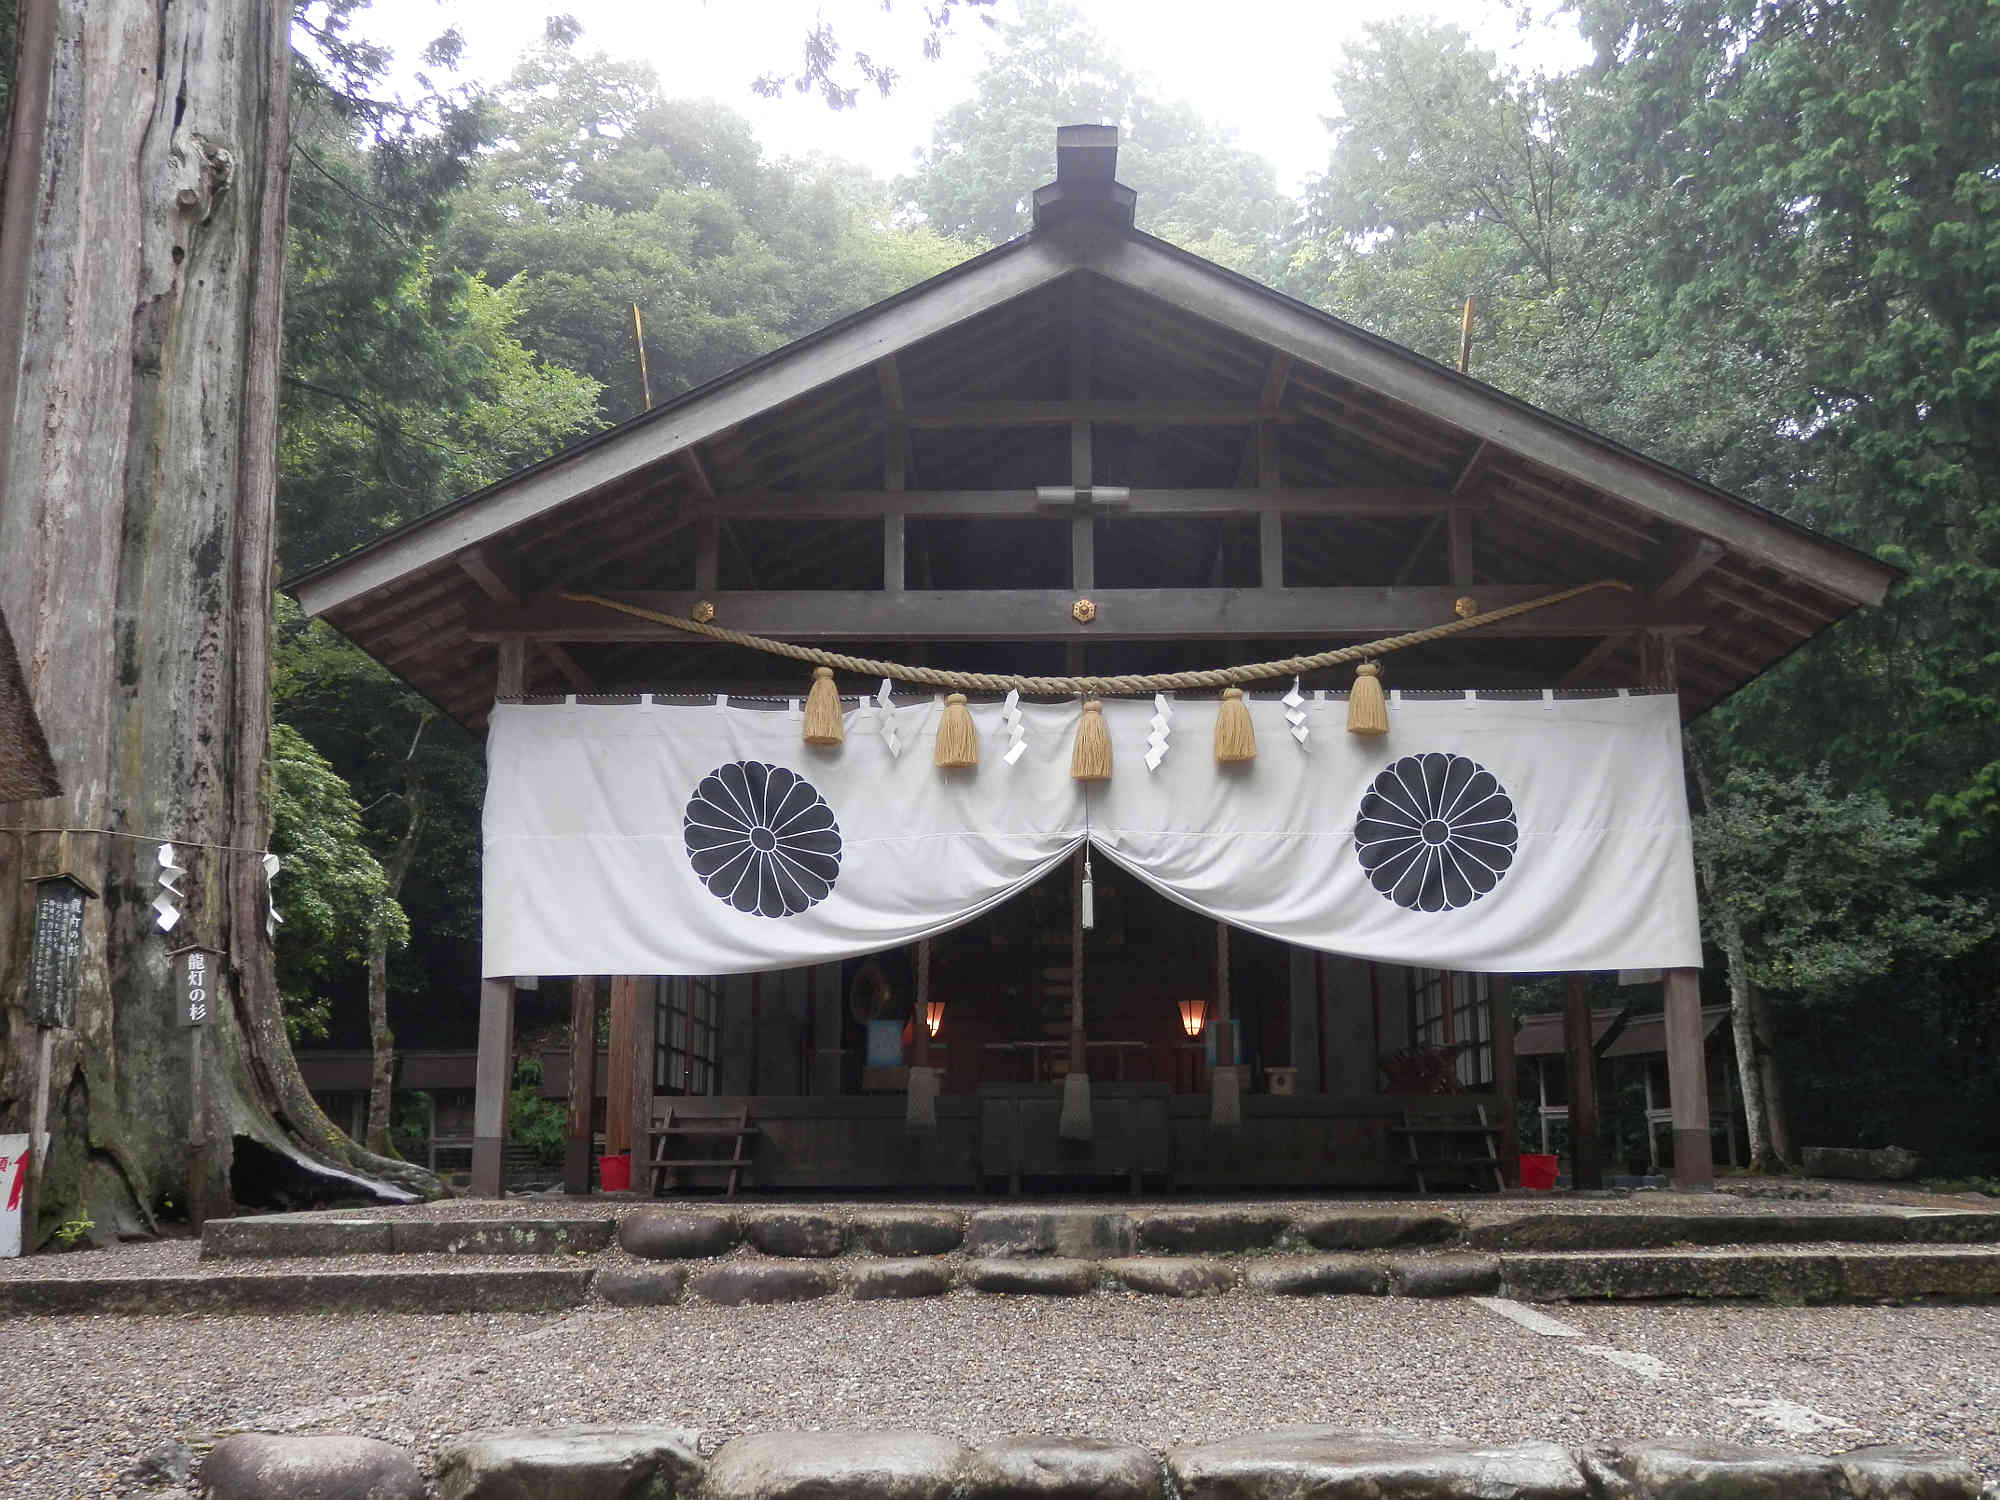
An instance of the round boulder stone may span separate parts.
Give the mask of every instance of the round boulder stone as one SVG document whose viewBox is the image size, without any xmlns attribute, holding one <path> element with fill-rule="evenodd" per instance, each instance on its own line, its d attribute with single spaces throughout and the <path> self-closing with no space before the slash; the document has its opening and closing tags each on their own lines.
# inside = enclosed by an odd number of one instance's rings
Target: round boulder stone
<svg viewBox="0 0 2000 1500">
<path fill-rule="evenodd" d="M 1094 1263 L 1077 1259 L 1051 1257 L 1039 1259 L 1021 1259 L 993 1258 L 968 1261 L 962 1276 L 966 1284 L 981 1292 L 1052 1296 L 1071 1296 L 1087 1294 L 1095 1285 L 1098 1270 Z"/>
<path fill-rule="evenodd" d="M 966 1236 L 963 1216 L 947 1212 L 914 1210 L 856 1214 L 852 1224 L 858 1244 L 871 1254 L 892 1257 L 940 1255 L 958 1249 Z"/>
<path fill-rule="evenodd" d="M 1488 1295 L 1500 1290 L 1501 1261 L 1494 1255 L 1448 1253 L 1428 1256 L 1395 1256 L 1389 1260 L 1389 1273 L 1395 1294 L 1412 1297 Z"/>
<path fill-rule="evenodd" d="M 836 1279 L 820 1267 L 804 1265 L 760 1264 L 741 1260 L 699 1272 L 689 1283 L 689 1289 L 706 1300 L 724 1306 L 780 1304 L 810 1300 L 831 1294 L 836 1288 Z"/>
<path fill-rule="evenodd" d="M 594 1285 L 600 1299 L 615 1306 L 667 1306 L 679 1303 L 687 1276 L 686 1268 L 678 1266 L 614 1267 L 606 1267 L 598 1273 Z"/>
<path fill-rule="evenodd" d="M 651 1260 L 707 1258 L 726 1254 L 738 1241 L 734 1221 L 721 1215 L 680 1212 L 648 1212 L 627 1215 L 618 1223 L 618 1243 L 627 1253 Z"/>
<path fill-rule="evenodd" d="M 822 1500 L 836 1496 L 866 1496 L 873 1500 L 947 1500 L 968 1454 L 960 1443 L 927 1433 L 879 1431 L 750 1434 L 725 1443 L 710 1462 L 705 1489 L 708 1500 Z"/>
<path fill-rule="evenodd" d="M 1114 1285 L 1133 1292 L 1182 1297 L 1196 1296 L 1227 1291 L 1237 1283 L 1237 1272 L 1227 1262 L 1212 1259 L 1160 1256 L 1138 1256 L 1104 1262 L 1101 1268 Z"/>
<path fill-rule="evenodd" d="M 1255 1293 L 1281 1295 L 1384 1295 L 1390 1289 L 1387 1269 L 1363 1256 L 1330 1254 L 1321 1256 L 1273 1257 L 1251 1265 L 1245 1275 L 1246 1288 Z"/>
<path fill-rule="evenodd" d="M 745 1225 L 745 1238 L 754 1248 L 767 1255 L 790 1258 L 824 1258 L 838 1255 L 844 1246 L 845 1226 L 839 1218 L 827 1214 L 798 1211 L 778 1211 L 755 1215 Z"/>
<path fill-rule="evenodd" d="M 202 1469 L 203 1491 L 208 1500 L 423 1500 L 427 1489 L 416 1463 L 406 1451 L 386 1442 L 356 1436 L 289 1434 L 236 1434 L 217 1442 Z"/>
<path fill-rule="evenodd" d="M 1850 1491 L 1838 1461 L 1825 1457 L 1696 1440 L 1665 1440 L 1585 1455 L 1585 1464 L 1596 1491 L 1608 1500 L 1647 1500 L 1654 1496 L 1714 1496 L 1734 1500 L 1847 1500 Z"/>
<path fill-rule="evenodd" d="M 855 1300 L 892 1300 L 944 1295 L 950 1290 L 951 1278 L 948 1268 L 926 1258 L 855 1262 L 850 1277 L 851 1294 Z"/>
<path fill-rule="evenodd" d="M 437 1483 L 442 1500 L 663 1500 L 697 1491 L 703 1472 L 696 1433 L 661 1427 L 578 1426 L 512 1429 L 470 1434 L 440 1452 Z"/>
<path fill-rule="evenodd" d="M 1160 1500 L 1163 1490 L 1161 1463 L 1146 1448 L 1099 1439 L 1031 1436 L 1005 1440 L 979 1449 L 961 1476 L 959 1493 L 963 1500 Z"/>
</svg>

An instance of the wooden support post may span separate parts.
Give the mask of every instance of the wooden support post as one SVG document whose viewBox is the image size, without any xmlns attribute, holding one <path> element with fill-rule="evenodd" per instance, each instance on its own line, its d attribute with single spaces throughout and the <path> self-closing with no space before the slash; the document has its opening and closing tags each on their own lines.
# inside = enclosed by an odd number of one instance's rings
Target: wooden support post
<svg viewBox="0 0 2000 1500">
<path fill-rule="evenodd" d="M 1215 986 L 1217 999 L 1214 1023 L 1218 1028 L 1215 1039 L 1216 1065 L 1218 1069 L 1234 1066 L 1237 1060 L 1235 1056 L 1231 993 L 1229 978 L 1230 954 L 1229 926 L 1219 920 L 1215 925 L 1216 935 L 1216 965 Z"/>
<path fill-rule="evenodd" d="M 1704 1190 L 1714 1187 L 1714 1168 L 1710 1128 L 1708 1086 L 1700 997 L 1699 970 L 1678 967 L 1665 972 L 1665 1023 L 1669 1085 L 1674 1141 L 1674 1185 L 1681 1190 Z"/>
<path fill-rule="evenodd" d="M 517 633 L 503 636 L 497 643 L 495 698 L 519 698 L 526 691 L 526 636 Z"/>
<path fill-rule="evenodd" d="M 1091 331 L 1091 293 L 1089 275 L 1079 274 L 1072 278 L 1070 304 L 1070 335 L 1068 377 L 1069 395 L 1073 401 L 1089 397 L 1093 375 L 1094 352 Z M 1071 518 L 1072 587 L 1078 591 L 1094 588 L 1094 508 L 1080 504 Z M 1080 492 L 1092 488 L 1094 467 L 1092 423 L 1087 419 L 1070 422 L 1071 485 Z"/>
<path fill-rule="evenodd" d="M 471 1195 L 494 1198 L 504 1197 L 504 1153 L 513 1065 L 515 984 L 512 977 L 481 980 L 475 1091 Z"/>
<path fill-rule="evenodd" d="M 590 1192 L 593 1112 L 596 1090 L 596 1039 L 600 1006 L 600 982 L 596 976 L 578 976 L 573 980 L 565 1153 L 563 1176 L 564 1192 L 577 1195 Z"/>
<path fill-rule="evenodd" d="M 1520 1142 L 1517 1076 L 1514 1040 L 1514 1021 L 1510 976 L 1494 975 L 1489 978 L 1494 1085 L 1501 1101 L 1499 1152 L 1504 1180 L 1511 1186 L 1518 1187 Z"/>
<path fill-rule="evenodd" d="M 717 515 L 709 512 L 698 517 L 695 523 L 695 590 L 705 595 L 714 593 L 719 588 L 719 567 L 720 521 Z"/>
<path fill-rule="evenodd" d="M 631 1182 L 634 1193 L 649 1197 L 655 1192 L 650 1169 L 653 1139 L 654 1070 L 657 1022 L 655 991 L 658 981 L 636 977 L 631 981 L 634 997 L 632 1051 L 623 1064 L 630 1077 Z M 620 1061 L 613 1059 L 614 1069 Z"/>
<path fill-rule="evenodd" d="M 632 1116 L 631 1103 L 632 1070 L 628 1060 L 636 1046 L 637 1018 L 641 980 L 634 976 L 613 976 L 609 982 L 610 1027 L 609 1032 L 605 1153 L 611 1155 L 628 1154 L 632 1148 L 631 1125 Z"/>
<path fill-rule="evenodd" d="M 916 977 L 914 1011 L 914 1065 L 923 1068 L 931 1066 L 931 1036 L 928 1028 L 927 1009 L 930 998 L 932 955 L 931 939 L 920 939 L 915 948 L 914 963 Z"/>
<path fill-rule="evenodd" d="M 1069 1071 L 1078 1074 L 1087 1074 L 1087 1040 L 1084 1001 L 1084 939 L 1082 923 L 1083 871 L 1086 850 L 1080 850 L 1073 858 L 1071 893 L 1071 1009 L 1069 1043 Z"/>
<path fill-rule="evenodd" d="M 1470 588 L 1474 582 L 1474 569 L 1471 530 L 1472 513 L 1465 510 L 1454 510 L 1446 514 L 1449 571 L 1452 585 L 1459 588 Z"/>
<path fill-rule="evenodd" d="M 1603 1183 L 1596 1091 L 1596 1058 L 1592 1032 L 1589 975 L 1575 973 L 1564 976 L 1565 1000 L 1565 1043 L 1569 1073 L 1569 1125 L 1572 1187 L 1576 1189 L 1602 1189 Z"/>
</svg>

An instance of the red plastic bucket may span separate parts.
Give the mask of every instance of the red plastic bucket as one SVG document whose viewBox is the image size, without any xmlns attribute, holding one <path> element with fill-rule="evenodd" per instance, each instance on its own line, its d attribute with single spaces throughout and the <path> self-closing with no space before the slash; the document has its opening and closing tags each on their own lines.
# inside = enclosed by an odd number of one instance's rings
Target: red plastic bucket
<svg viewBox="0 0 2000 1500">
<path fill-rule="evenodd" d="M 1523 1189 L 1552 1190 L 1556 1183 L 1558 1158 L 1551 1154 L 1524 1154 L 1519 1157 L 1520 1182 Z"/>
<path fill-rule="evenodd" d="M 604 1191 L 627 1191 L 630 1187 L 630 1154 L 601 1155 L 598 1160 L 600 1189 Z"/>
</svg>

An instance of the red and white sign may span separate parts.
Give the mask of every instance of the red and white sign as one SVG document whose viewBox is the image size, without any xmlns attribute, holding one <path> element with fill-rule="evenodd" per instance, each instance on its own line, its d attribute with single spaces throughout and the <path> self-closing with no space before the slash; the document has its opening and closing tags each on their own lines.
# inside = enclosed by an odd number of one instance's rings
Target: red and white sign
<svg viewBox="0 0 2000 1500">
<path fill-rule="evenodd" d="M 0 1258 L 18 1257 L 23 1253 L 22 1214 L 31 1162 L 30 1139 L 29 1134 L 0 1135 Z"/>
</svg>

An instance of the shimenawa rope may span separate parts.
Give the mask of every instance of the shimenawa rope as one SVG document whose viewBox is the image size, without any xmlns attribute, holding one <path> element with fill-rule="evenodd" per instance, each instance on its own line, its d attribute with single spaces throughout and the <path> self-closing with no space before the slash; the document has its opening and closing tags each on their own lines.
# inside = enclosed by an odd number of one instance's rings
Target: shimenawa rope
<svg viewBox="0 0 2000 1500">
<path fill-rule="evenodd" d="M 1603 579 L 1443 624 L 1345 648 L 1253 664 L 1182 672 L 1112 676 L 1033 676 L 956 671 L 846 655 L 686 619 L 588 593 L 561 592 L 562 599 L 591 604 L 705 638 L 864 677 L 883 678 L 957 692 L 1007 693 L 1060 697 L 1079 694 L 1142 695 L 1171 691 L 1212 689 L 1303 673 L 1358 661 L 1366 661 L 1402 649 L 1424 644 L 1538 610 L 1599 589 L 1629 590 L 1630 585 L 1618 579 Z"/>
</svg>

